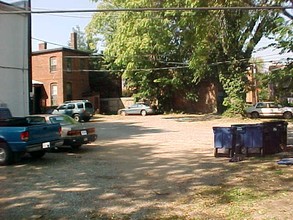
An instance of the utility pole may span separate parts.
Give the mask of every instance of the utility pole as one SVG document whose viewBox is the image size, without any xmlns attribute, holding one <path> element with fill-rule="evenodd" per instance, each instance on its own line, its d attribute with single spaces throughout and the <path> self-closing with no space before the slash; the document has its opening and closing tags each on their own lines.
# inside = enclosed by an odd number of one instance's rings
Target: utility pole
<svg viewBox="0 0 293 220">
<path fill-rule="evenodd" d="M 247 96 L 246 101 L 252 104 L 257 104 L 255 103 L 259 101 L 258 98 L 258 94 L 257 81 L 256 77 L 257 69 L 256 64 L 249 64 L 251 65 L 247 68 L 248 74 L 248 79 L 250 83 L 250 90 L 247 94 Z"/>
</svg>

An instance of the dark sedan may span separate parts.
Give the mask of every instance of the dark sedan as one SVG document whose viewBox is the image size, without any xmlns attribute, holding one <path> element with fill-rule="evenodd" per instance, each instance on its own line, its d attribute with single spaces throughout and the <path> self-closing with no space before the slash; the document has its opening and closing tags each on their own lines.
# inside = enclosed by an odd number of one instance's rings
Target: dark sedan
<svg viewBox="0 0 293 220">
<path fill-rule="evenodd" d="M 95 129 L 94 127 L 84 126 L 83 124 L 76 121 L 72 118 L 70 116 L 64 115 L 38 114 L 40 115 L 33 115 L 27 116 L 27 121 L 31 124 L 49 123 L 48 124 L 54 123 L 58 123 L 60 124 L 62 129 L 62 133 L 61 136 L 64 141 L 63 145 L 71 146 L 74 150 L 85 144 L 93 142 L 97 139 L 97 134 L 95 133 Z"/>
</svg>

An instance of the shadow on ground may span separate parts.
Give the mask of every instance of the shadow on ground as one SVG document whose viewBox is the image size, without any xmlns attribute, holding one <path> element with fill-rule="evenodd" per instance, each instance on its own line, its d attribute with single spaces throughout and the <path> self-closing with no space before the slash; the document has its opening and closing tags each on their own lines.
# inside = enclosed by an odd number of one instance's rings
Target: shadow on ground
<svg viewBox="0 0 293 220">
<path fill-rule="evenodd" d="M 139 143 L 135 138 L 157 134 L 169 135 L 167 130 L 142 127 L 134 123 L 117 122 L 113 123 L 98 122 L 100 134 L 98 143 L 85 146 L 78 151 L 66 150 L 47 154 L 42 160 L 32 160 L 26 156 L 19 164 L 6 167 L 0 167 L 1 181 L 0 219 L 7 219 L 157 219 L 168 214 L 171 219 L 184 219 L 186 208 L 191 205 L 191 209 L 186 209 L 199 219 L 225 219 L 225 216 L 219 218 L 219 213 L 212 211 L 215 204 L 219 205 L 224 208 L 230 206 L 234 201 L 229 195 L 230 190 L 240 189 L 244 188 L 253 192 L 261 191 L 266 195 L 274 195 L 280 191 L 285 192 L 293 192 L 292 179 L 276 174 L 276 170 L 281 169 L 275 165 L 276 157 L 250 158 L 239 163 L 229 163 L 227 158 L 213 158 L 212 149 L 203 147 L 180 149 L 179 145 L 168 143 L 168 148 L 163 148 L 164 143 L 155 140 L 146 144 Z M 291 143 L 293 139 L 293 132 L 290 127 L 288 131 L 288 142 Z M 170 155 L 171 150 L 175 151 Z M 209 120 L 203 118 L 199 120 Z M 104 144 L 99 145 L 100 141 Z M 125 140 L 129 140 L 126 144 Z"/>
</svg>

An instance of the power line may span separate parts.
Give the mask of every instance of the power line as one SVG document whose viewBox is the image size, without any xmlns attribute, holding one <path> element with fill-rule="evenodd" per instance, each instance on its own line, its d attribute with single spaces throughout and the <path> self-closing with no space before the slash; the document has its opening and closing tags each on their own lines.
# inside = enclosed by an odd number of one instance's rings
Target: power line
<svg viewBox="0 0 293 220">
<path fill-rule="evenodd" d="M 188 65 L 181 63 L 181 66 L 169 66 L 163 67 L 143 68 L 132 69 L 126 70 L 130 72 L 149 71 L 170 70 L 187 69 L 192 70 Z M 116 73 L 120 72 L 121 73 L 125 71 L 126 69 L 102 69 L 73 69 L 75 70 L 72 69 L 69 71 L 66 69 L 62 70 L 65 72 L 88 72 L 105 73 L 105 72 L 112 73 Z M 208 66 L 215 66 L 230 63 L 233 61 L 220 61 L 218 62 L 211 63 L 205 64 Z M 262 64 L 269 63 L 281 63 L 283 62 L 278 62 L 275 60 L 270 60 L 268 61 L 257 61 L 251 62 L 258 64 L 258 63 Z M 240 59 L 236 61 L 238 61 L 242 62 L 246 61 L 246 62 L 250 60 L 246 59 Z"/>
<path fill-rule="evenodd" d="M 52 16 L 64 17 L 73 18 L 81 18 L 88 19 L 92 17 L 90 16 L 81 16 L 80 14 L 72 15 L 57 15 L 53 14 L 55 15 L 49 15 Z M 38 8 L 30 8 L 33 10 L 38 10 L 47 11 L 50 9 Z M 56 9 L 51 9 L 54 10 L 58 10 Z"/>
<path fill-rule="evenodd" d="M 28 70 L 28 68 L 13 67 L 11 66 L 4 66 L 0 65 L 0 68 L 3 69 L 16 70 Z"/>
<path fill-rule="evenodd" d="M 1 11 L 0 14 L 54 14 L 63 13 L 61 14 L 68 13 L 99 13 L 120 12 L 155 12 L 176 11 L 197 11 L 226 10 L 276 10 L 280 10 L 293 9 L 293 6 L 248 6 L 246 7 L 200 7 L 192 8 L 184 7 L 156 8 L 133 8 L 111 9 L 95 9 L 73 10 L 50 10 L 42 11 L 44 10 L 32 11 L 25 10 L 11 11 Z"/>
<path fill-rule="evenodd" d="M 33 37 L 32 38 L 33 40 L 37 40 L 38 41 L 47 43 L 57 46 L 65 47 L 69 47 L 70 46 L 66 46 L 52 42 L 51 42 L 44 40 Z"/>
</svg>

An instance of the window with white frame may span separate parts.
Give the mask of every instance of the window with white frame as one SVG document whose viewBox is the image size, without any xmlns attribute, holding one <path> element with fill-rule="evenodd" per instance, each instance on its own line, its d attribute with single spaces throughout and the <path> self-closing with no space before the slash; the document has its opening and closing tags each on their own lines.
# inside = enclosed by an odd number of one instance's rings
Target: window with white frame
<svg viewBox="0 0 293 220">
<path fill-rule="evenodd" d="M 53 72 L 57 70 L 57 58 L 55 57 L 50 57 L 50 72 Z"/>
</svg>

